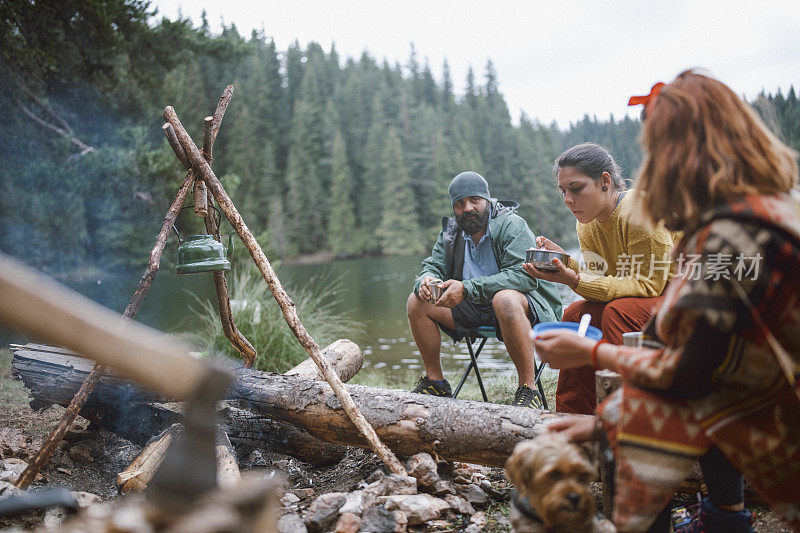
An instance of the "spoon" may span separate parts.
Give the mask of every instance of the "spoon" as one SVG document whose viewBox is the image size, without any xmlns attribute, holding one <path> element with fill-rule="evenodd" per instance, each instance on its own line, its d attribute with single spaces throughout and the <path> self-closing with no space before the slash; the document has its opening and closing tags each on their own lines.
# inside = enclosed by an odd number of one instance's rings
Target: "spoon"
<svg viewBox="0 0 800 533">
<path fill-rule="evenodd" d="M 587 313 L 581 316 L 577 333 L 579 336 L 584 337 L 588 329 L 591 318 L 591 314 Z"/>
</svg>

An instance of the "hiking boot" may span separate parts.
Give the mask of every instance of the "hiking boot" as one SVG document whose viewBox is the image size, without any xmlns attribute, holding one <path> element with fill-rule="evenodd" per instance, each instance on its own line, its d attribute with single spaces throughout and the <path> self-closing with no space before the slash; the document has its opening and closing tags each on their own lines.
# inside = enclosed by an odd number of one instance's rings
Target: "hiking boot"
<svg viewBox="0 0 800 533">
<path fill-rule="evenodd" d="M 441 397 L 452 397 L 452 390 L 448 381 L 445 379 L 443 384 L 438 383 L 431 380 L 426 376 L 422 376 L 417 382 L 415 386 L 412 390 L 413 393 L 426 394 Z"/>
<path fill-rule="evenodd" d="M 511 405 L 536 409 L 543 409 L 543 402 L 538 392 L 525 385 L 520 385 L 515 393 L 514 399 Z"/>
</svg>

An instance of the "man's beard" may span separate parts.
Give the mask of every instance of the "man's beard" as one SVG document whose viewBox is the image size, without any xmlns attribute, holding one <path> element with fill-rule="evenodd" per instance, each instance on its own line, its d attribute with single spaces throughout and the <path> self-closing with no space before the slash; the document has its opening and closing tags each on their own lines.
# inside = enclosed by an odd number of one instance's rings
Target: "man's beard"
<svg viewBox="0 0 800 533">
<path fill-rule="evenodd" d="M 486 208 L 482 212 L 476 213 L 471 213 L 468 215 L 465 213 L 460 216 L 456 214 L 456 221 L 459 228 L 469 235 L 473 235 L 483 230 L 488 222 L 490 214 L 490 205 L 487 204 Z"/>
</svg>

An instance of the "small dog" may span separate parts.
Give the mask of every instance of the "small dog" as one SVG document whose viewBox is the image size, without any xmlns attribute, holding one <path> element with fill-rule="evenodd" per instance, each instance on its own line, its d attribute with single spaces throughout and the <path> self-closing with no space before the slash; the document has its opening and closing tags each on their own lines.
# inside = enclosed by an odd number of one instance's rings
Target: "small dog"
<svg viewBox="0 0 800 533">
<path fill-rule="evenodd" d="M 506 475 L 518 490 L 512 501 L 510 517 L 515 533 L 612 533 L 617 531 L 612 523 L 597 512 L 593 496 L 589 489 L 589 482 L 596 477 L 596 470 L 581 448 L 559 433 L 544 433 L 537 438 L 519 443 L 506 463 Z"/>
</svg>

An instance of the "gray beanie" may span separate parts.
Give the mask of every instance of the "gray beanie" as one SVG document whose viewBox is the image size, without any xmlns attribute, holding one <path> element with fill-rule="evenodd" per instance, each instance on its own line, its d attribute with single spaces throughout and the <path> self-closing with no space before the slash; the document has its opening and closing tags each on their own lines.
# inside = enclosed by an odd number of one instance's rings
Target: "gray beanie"
<svg viewBox="0 0 800 533">
<path fill-rule="evenodd" d="M 470 196 L 476 196 L 481 197 L 487 200 L 491 200 L 489 193 L 487 181 L 482 176 L 475 172 L 469 171 L 461 173 L 454 177 L 449 186 L 449 194 L 451 201 L 451 206 L 461 199 Z"/>
</svg>

